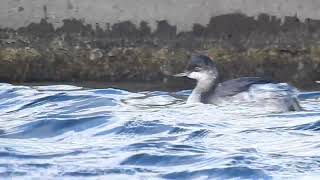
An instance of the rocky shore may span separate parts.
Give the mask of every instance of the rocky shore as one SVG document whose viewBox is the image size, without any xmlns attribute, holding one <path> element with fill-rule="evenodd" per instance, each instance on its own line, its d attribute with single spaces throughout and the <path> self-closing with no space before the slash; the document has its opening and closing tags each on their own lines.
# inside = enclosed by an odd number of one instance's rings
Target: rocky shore
<svg viewBox="0 0 320 180">
<path fill-rule="evenodd" d="M 188 61 L 189 56 L 193 53 L 205 53 L 216 60 L 220 68 L 222 79 L 226 79 L 244 76 L 262 76 L 272 78 L 281 81 L 289 82 L 302 88 L 316 86 L 314 82 L 320 79 L 320 47 L 318 43 L 320 39 L 320 21 L 309 19 L 302 23 L 295 17 L 287 17 L 283 22 L 275 17 L 261 14 L 257 19 L 240 14 L 230 14 L 213 17 L 206 27 L 195 23 L 191 32 L 177 32 L 177 28 L 166 21 L 158 21 L 157 29 L 152 31 L 147 22 L 142 22 L 137 26 L 129 21 L 120 22 L 112 25 L 107 24 L 103 29 L 98 23 L 94 27 L 81 20 L 73 19 L 66 19 L 61 27 L 56 28 L 45 19 L 38 23 L 32 23 L 27 26 L 16 29 L 4 28 L 0 29 L 0 82 L 70 82 L 93 81 L 110 82 L 129 81 L 174 83 L 178 81 L 168 75 L 182 71 Z M 191 81 L 183 81 L 184 84 Z"/>
</svg>

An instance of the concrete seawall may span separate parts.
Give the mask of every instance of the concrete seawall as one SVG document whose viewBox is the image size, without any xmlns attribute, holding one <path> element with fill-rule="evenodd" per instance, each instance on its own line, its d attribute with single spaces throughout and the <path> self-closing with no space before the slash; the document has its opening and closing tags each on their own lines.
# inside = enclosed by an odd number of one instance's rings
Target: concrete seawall
<svg viewBox="0 0 320 180">
<path fill-rule="evenodd" d="M 261 1 L 257 0 L 189 0 L 181 1 L 169 0 L 165 1 L 147 0 L 128 1 L 124 0 L 97 0 L 93 1 L 79 0 L 62 0 L 58 1 L 40 0 L 2 0 L 0 8 L 0 80 L 7 82 L 72 81 L 155 81 L 155 80 L 169 82 L 175 81 L 166 75 L 182 70 L 185 65 L 190 54 L 197 52 L 205 53 L 217 60 L 220 67 L 223 79 L 227 79 L 240 76 L 251 76 L 256 75 L 274 78 L 278 80 L 291 82 L 300 87 L 314 86 L 314 81 L 320 79 L 320 43 L 320 1 L 280 0 Z"/>
</svg>

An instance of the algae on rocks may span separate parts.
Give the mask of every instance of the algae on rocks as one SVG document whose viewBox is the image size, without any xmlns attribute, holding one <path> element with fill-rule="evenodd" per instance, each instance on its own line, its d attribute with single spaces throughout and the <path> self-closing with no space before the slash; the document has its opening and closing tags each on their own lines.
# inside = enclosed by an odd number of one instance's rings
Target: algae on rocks
<svg viewBox="0 0 320 180">
<path fill-rule="evenodd" d="M 183 71 L 193 51 L 186 49 L 152 48 L 113 48 L 109 50 L 104 50 L 95 48 L 51 49 L 40 51 L 33 48 L 11 48 L 6 47 L 0 49 L 0 77 L 2 81 L 17 82 L 40 81 L 127 81 L 167 81 L 171 74 Z M 216 60 L 223 79 L 228 79 L 243 76 L 261 76 L 268 77 L 282 81 L 288 81 L 301 87 L 312 85 L 314 81 L 320 79 L 319 71 L 320 57 L 319 49 L 314 48 L 308 49 L 292 51 L 281 49 L 272 48 L 256 49 L 250 49 L 246 51 L 235 51 L 218 48 L 213 48 L 206 50 L 207 54 L 211 57 Z"/>
</svg>

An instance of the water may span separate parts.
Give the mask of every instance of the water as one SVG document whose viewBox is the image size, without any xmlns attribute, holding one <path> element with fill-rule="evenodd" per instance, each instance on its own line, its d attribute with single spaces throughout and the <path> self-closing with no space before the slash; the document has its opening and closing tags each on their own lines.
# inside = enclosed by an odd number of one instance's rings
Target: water
<svg viewBox="0 0 320 180">
<path fill-rule="evenodd" d="M 43 86 L 16 86 L 8 84 L 0 84 L 0 173 L 1 179 L 56 179 L 229 179 L 320 179 L 320 92 L 301 93 L 299 97 L 305 110 L 301 112 L 276 113 L 254 108 L 249 105 L 240 105 L 224 107 L 218 107 L 211 105 L 186 105 L 185 100 L 190 91 L 184 91 L 173 93 L 158 91 L 148 91 L 135 93 L 117 89 L 87 89 L 79 87 L 65 85 Z"/>
</svg>

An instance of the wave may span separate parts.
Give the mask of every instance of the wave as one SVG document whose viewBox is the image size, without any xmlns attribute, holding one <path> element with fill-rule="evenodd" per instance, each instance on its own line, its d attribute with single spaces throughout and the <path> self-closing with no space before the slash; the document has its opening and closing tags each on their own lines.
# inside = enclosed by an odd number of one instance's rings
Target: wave
<svg viewBox="0 0 320 180">
<path fill-rule="evenodd" d="M 1 83 L 0 91 L 0 177 L 6 179 L 11 178 L 22 179 L 46 177 L 53 179 L 60 178 L 127 179 L 195 179 L 199 178 L 210 179 L 276 179 L 300 177 L 306 176 L 313 177 L 319 170 L 319 131 L 320 123 L 319 92 L 302 92 L 299 97 L 305 110 L 300 112 L 273 113 L 242 104 L 231 106 L 219 106 L 200 104 L 189 105 L 185 103 L 186 97 L 190 94 L 190 90 L 175 92 L 152 91 L 134 92 L 114 88 L 98 89 L 92 89 L 67 85 L 31 86 L 19 86 Z"/>
</svg>

